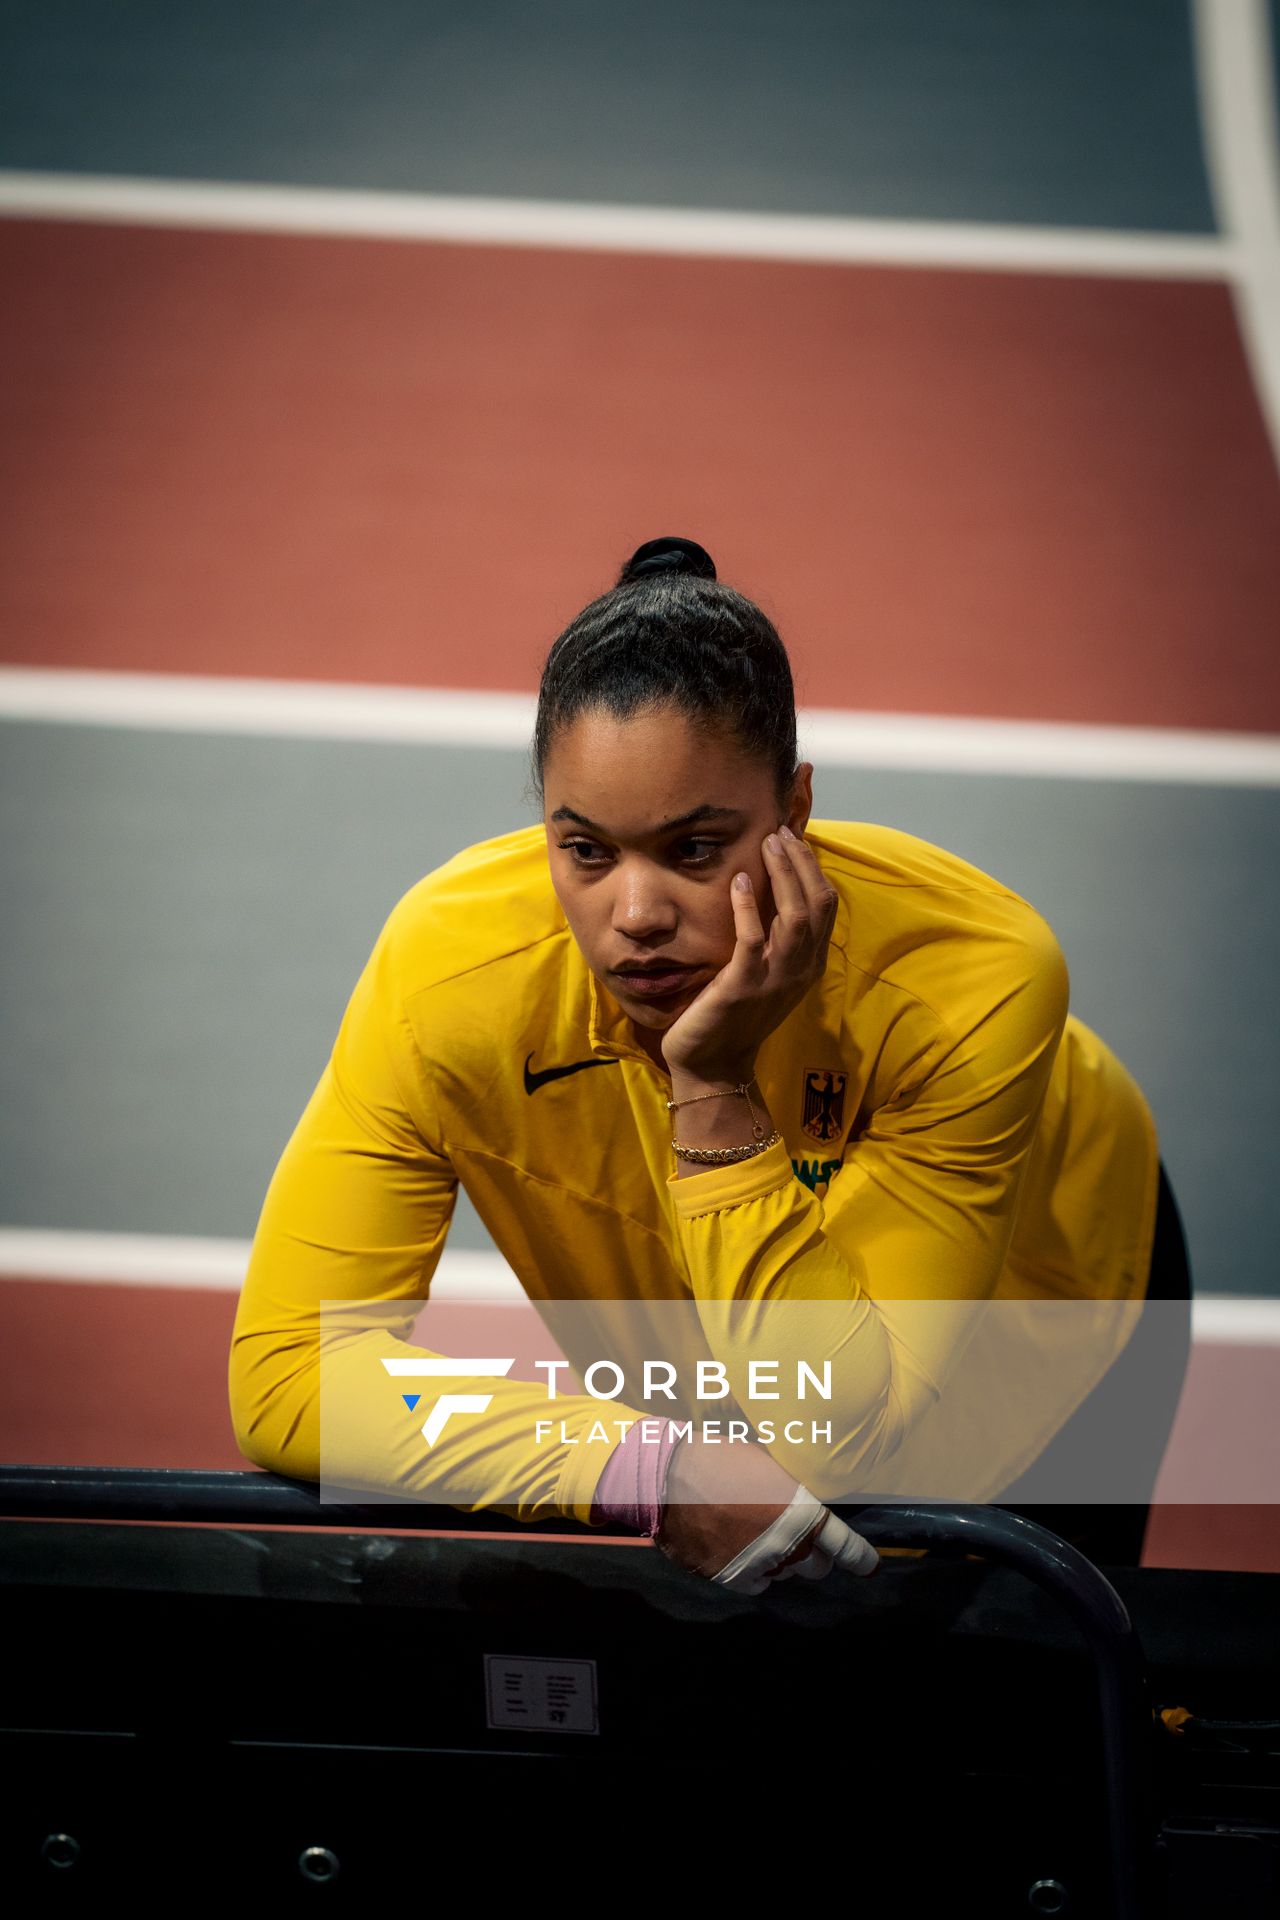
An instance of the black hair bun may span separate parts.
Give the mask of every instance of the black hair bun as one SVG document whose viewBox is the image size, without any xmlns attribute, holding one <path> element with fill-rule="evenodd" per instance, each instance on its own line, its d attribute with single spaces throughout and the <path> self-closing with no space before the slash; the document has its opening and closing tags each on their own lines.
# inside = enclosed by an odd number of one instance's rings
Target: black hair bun
<svg viewBox="0 0 1280 1920">
<path fill-rule="evenodd" d="M 671 572 L 689 573 L 712 580 L 717 578 L 714 562 L 708 552 L 699 544 L 683 537 L 671 536 L 650 540 L 636 550 L 624 568 L 619 580 L 619 585 L 641 578 Z"/>
</svg>

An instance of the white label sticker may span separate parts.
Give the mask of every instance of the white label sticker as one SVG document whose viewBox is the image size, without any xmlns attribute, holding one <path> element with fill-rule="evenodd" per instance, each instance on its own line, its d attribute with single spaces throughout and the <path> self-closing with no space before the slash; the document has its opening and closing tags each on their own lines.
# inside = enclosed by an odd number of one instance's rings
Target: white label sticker
<svg viewBox="0 0 1280 1920">
<path fill-rule="evenodd" d="M 486 1654 L 487 1725 L 494 1728 L 517 1728 L 580 1733 L 598 1733 L 596 1662 L 588 1659 L 556 1659 L 538 1656 L 509 1656 Z"/>
</svg>

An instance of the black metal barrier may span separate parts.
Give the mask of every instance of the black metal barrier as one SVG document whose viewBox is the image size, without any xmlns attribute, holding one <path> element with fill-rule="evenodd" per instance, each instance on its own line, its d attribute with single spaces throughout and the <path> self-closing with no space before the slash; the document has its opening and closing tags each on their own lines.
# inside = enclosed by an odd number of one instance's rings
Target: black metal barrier
<svg viewBox="0 0 1280 1920">
<path fill-rule="evenodd" d="M 344 1529 L 365 1528 L 581 1533 L 594 1536 L 597 1532 L 569 1518 L 525 1523 L 499 1512 L 419 1505 L 401 1500 L 348 1504 L 322 1500 L 315 1484 L 261 1471 L 106 1468 L 0 1465 L 0 1517 L 133 1521 L 200 1521 L 208 1524 L 242 1526 L 288 1525 Z"/>
<path fill-rule="evenodd" d="M 971 1555 L 1020 1575 L 1061 1608 L 1083 1637 L 1091 1660 L 1102 1749 L 1098 1758 L 1111 1910 L 1117 1920 L 1141 1920 L 1173 1909 L 1158 1903 L 1153 1869 L 1161 1834 L 1152 1774 L 1152 1706 L 1142 1649 L 1127 1607 L 1112 1582 L 1069 1543 L 1023 1517 L 990 1507 L 930 1503 L 838 1507 L 841 1516 L 876 1546 L 926 1547 L 932 1562 L 964 1561 Z M 0 1466 L 0 1553 L 25 1530 L 1 1522 L 93 1522 L 86 1535 L 114 1522 L 190 1523 L 219 1528 L 285 1527 L 317 1531 L 509 1533 L 521 1541 L 542 1532 L 602 1539 L 601 1532 L 562 1518 L 531 1525 L 497 1512 L 388 1502 L 340 1504 L 321 1500 L 316 1486 L 267 1473 Z M 712 1610 L 753 1612 L 752 1603 L 683 1574 L 657 1554 L 636 1554 L 633 1547 L 621 1557 L 647 1584 L 669 1582 L 674 1598 Z M 829 1579 L 803 1594 L 771 1588 L 769 1606 L 785 1615 L 814 1606 L 820 1590 L 842 1585 Z M 1027 1904 L 1032 1913 L 1074 1913 L 1065 1894 L 1047 1879 Z M 879 1582 L 843 1581 L 841 1605 L 857 1611 L 860 1598 Z M 485 1542 L 436 1542 L 433 1549 L 475 1554 Z M 919 1575 L 924 1561 L 884 1562 Z"/>
</svg>

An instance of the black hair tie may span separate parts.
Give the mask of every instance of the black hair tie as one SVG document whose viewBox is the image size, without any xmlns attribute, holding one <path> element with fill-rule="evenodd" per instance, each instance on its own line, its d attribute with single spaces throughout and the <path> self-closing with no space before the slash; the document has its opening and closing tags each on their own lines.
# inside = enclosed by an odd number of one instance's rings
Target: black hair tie
<svg viewBox="0 0 1280 1920">
<path fill-rule="evenodd" d="M 686 572 L 712 580 L 717 578 L 714 562 L 708 552 L 699 544 L 683 537 L 671 536 L 651 540 L 636 550 L 624 570 L 623 580 L 631 580 L 649 575 L 670 572 Z"/>
</svg>

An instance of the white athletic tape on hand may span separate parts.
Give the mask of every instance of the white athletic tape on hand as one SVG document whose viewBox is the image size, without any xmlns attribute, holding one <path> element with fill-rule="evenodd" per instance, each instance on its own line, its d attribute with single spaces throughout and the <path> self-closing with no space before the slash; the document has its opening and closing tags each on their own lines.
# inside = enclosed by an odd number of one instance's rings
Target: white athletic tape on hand
<svg viewBox="0 0 1280 1920">
<path fill-rule="evenodd" d="M 817 1549 L 830 1554 L 834 1564 L 864 1576 L 873 1572 L 880 1563 L 880 1556 L 871 1543 L 851 1529 L 835 1513 L 829 1515 L 817 1538 Z"/>
<path fill-rule="evenodd" d="M 737 1591 L 755 1594 L 765 1591 L 773 1578 L 785 1579 L 794 1572 L 810 1579 L 825 1577 L 836 1564 L 863 1575 L 872 1573 L 880 1561 L 876 1550 L 829 1511 L 822 1527 L 817 1531 L 809 1554 L 801 1561 L 778 1572 L 773 1571 L 813 1525 L 817 1513 L 827 1511 L 808 1489 L 799 1484 L 789 1503 L 767 1528 L 712 1577 L 713 1581 Z"/>
</svg>

